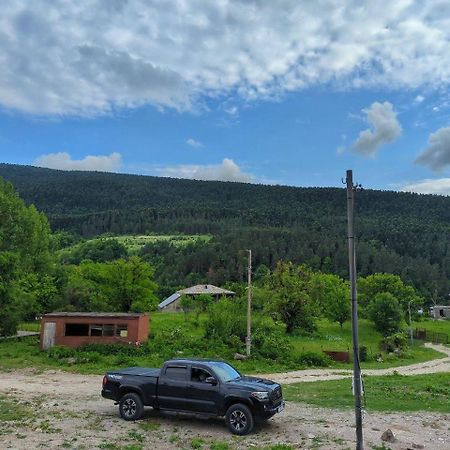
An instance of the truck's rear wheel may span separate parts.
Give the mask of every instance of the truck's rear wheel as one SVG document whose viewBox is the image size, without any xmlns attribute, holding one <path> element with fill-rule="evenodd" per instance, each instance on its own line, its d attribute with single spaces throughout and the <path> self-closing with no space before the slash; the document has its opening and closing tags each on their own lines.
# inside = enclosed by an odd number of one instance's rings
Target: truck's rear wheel
<svg viewBox="0 0 450 450">
<path fill-rule="evenodd" d="M 252 413 L 250 409 L 244 404 L 239 403 L 231 406 L 227 410 L 225 418 L 227 426 L 232 433 L 238 435 L 244 435 L 249 434 L 252 430 L 254 426 L 254 418 Z"/>
<path fill-rule="evenodd" d="M 141 398 L 138 394 L 134 393 L 128 393 L 123 396 L 120 400 L 119 405 L 119 409 L 121 417 L 125 420 L 130 421 L 138 420 L 142 417 L 144 410 L 144 406 Z"/>
</svg>

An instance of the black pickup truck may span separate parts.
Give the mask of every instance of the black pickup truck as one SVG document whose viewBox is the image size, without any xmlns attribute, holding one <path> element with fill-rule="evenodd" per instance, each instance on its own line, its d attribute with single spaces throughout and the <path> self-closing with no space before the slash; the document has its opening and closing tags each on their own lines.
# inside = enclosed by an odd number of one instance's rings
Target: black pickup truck
<svg viewBox="0 0 450 450">
<path fill-rule="evenodd" d="M 227 425 L 231 432 L 238 435 L 245 435 L 252 431 L 255 419 L 266 420 L 284 409 L 284 402 L 280 385 L 272 381 L 259 378 L 242 376 L 238 371 L 226 362 L 220 361 L 189 359 L 178 359 L 165 362 L 161 369 L 133 367 L 115 371 L 107 372 L 103 379 L 102 396 L 118 403 L 121 416 L 126 420 L 136 420 L 142 417 L 145 406 L 150 406 L 157 410 L 164 410 L 191 413 L 196 415 L 225 417 Z"/>
</svg>

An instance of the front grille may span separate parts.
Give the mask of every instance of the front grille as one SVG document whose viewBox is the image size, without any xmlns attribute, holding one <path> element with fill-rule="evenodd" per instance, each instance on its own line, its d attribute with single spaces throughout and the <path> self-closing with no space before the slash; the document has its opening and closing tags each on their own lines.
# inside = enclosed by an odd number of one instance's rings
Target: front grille
<svg viewBox="0 0 450 450">
<path fill-rule="evenodd" d="M 277 387 L 274 391 L 273 390 L 270 397 L 272 401 L 272 402 L 276 402 L 280 399 L 282 398 L 282 392 L 281 387 Z"/>
</svg>

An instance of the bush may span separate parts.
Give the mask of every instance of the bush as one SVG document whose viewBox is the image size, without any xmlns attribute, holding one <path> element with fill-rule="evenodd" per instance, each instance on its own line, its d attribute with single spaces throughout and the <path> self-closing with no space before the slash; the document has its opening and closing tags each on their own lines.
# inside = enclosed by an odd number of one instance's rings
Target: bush
<svg viewBox="0 0 450 450">
<path fill-rule="evenodd" d="M 359 349 L 359 358 L 361 362 L 369 361 L 368 360 L 368 350 L 367 346 L 360 346 Z"/>
<path fill-rule="evenodd" d="M 61 360 L 67 358 L 72 358 L 76 356 L 76 350 L 72 348 L 61 346 L 55 346 L 51 348 L 50 348 L 47 353 L 47 357 L 54 360 Z"/>
<path fill-rule="evenodd" d="M 229 344 L 236 343 L 235 337 L 238 337 L 240 341 L 245 342 L 246 332 L 246 319 L 245 315 L 239 313 L 239 311 L 245 311 L 244 306 L 241 301 L 237 300 L 222 299 L 209 307 L 208 319 L 206 325 L 206 330 L 205 337 L 210 340 L 222 340 L 224 343 Z"/>
<path fill-rule="evenodd" d="M 284 325 L 275 322 L 270 318 L 258 315 L 255 315 L 253 322 L 252 343 L 253 349 L 253 353 L 263 358 L 278 360 L 287 359 L 291 353 L 292 347 L 286 335 Z"/>
<path fill-rule="evenodd" d="M 403 333 L 396 333 L 385 337 L 381 342 L 381 349 L 387 352 L 394 353 L 401 353 L 408 348 L 407 339 L 406 335 Z"/>
<path fill-rule="evenodd" d="M 306 351 L 299 354 L 297 358 L 293 361 L 302 365 L 316 367 L 326 367 L 331 366 L 332 360 L 329 356 L 324 353 L 310 351 Z"/>
</svg>

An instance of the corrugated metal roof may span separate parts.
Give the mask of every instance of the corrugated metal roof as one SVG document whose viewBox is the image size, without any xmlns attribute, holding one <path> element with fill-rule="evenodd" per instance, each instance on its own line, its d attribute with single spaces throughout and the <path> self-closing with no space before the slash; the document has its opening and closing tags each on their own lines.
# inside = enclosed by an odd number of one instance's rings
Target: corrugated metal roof
<svg viewBox="0 0 450 450">
<path fill-rule="evenodd" d="M 176 292 L 170 296 L 158 305 L 159 310 L 164 308 L 182 296 L 177 292 Z"/>
<path fill-rule="evenodd" d="M 183 295 L 198 295 L 202 294 L 213 295 L 235 295 L 235 292 L 217 287 L 213 285 L 207 284 L 197 285 L 184 289 L 178 291 L 173 294 L 169 297 L 162 301 L 158 306 L 159 309 L 163 309 L 175 301 Z"/>
<path fill-rule="evenodd" d="M 202 285 L 197 285 L 178 291 L 179 294 L 194 295 L 204 294 L 213 295 L 232 295 L 236 294 L 232 291 L 220 288 L 210 284 L 200 284 Z"/>
<path fill-rule="evenodd" d="M 144 315 L 143 313 L 130 313 L 108 312 L 54 312 L 52 313 L 44 314 L 44 318 L 49 316 L 52 317 L 99 317 L 97 318 L 106 317 L 111 318 L 115 317 L 122 318 L 136 318 L 140 317 Z"/>
</svg>

